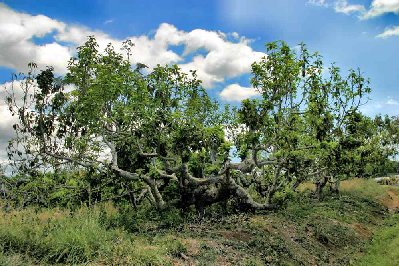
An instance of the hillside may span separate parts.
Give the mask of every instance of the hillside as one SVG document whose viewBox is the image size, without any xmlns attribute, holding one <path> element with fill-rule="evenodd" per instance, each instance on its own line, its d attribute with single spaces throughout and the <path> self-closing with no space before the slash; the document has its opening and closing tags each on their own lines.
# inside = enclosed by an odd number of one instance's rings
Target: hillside
<svg viewBox="0 0 399 266">
<path fill-rule="evenodd" d="M 239 214 L 224 214 L 222 207 L 215 206 L 204 219 L 198 220 L 195 214 L 181 218 L 175 210 L 170 210 L 159 216 L 149 211 L 134 212 L 130 210 L 120 210 L 108 203 L 91 208 L 84 207 L 73 212 L 57 209 L 42 209 L 6 210 L 5 205 L 0 216 L 0 265 L 140 265 L 346 265 L 350 264 L 369 265 L 391 265 L 398 257 L 399 217 L 393 213 L 399 209 L 399 188 L 379 185 L 370 180 L 356 179 L 342 182 L 342 193 L 340 197 L 327 196 L 323 201 L 318 202 L 310 198 L 306 186 L 302 186 L 302 193 L 295 195 L 286 208 L 273 213 Z"/>
</svg>

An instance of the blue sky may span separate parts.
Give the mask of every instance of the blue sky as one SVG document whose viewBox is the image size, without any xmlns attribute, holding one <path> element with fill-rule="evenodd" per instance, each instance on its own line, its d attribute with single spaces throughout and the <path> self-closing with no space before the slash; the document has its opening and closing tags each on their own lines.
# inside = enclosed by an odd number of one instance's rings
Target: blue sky
<svg viewBox="0 0 399 266">
<path fill-rule="evenodd" d="M 26 70 L 26 64 L 30 61 L 35 61 L 42 67 L 53 64 L 60 75 L 65 74 L 66 61 L 74 52 L 76 47 L 83 42 L 87 35 L 94 34 L 102 45 L 112 41 L 117 48 L 124 39 L 129 38 L 136 42 L 134 53 L 136 60 L 152 66 L 158 63 L 177 63 L 184 69 L 198 69 L 199 76 L 204 79 L 204 85 L 212 96 L 223 102 L 238 103 L 239 99 L 257 95 L 249 86 L 249 66 L 251 62 L 262 57 L 265 51 L 264 44 L 269 41 L 283 40 L 294 46 L 302 42 L 306 43 L 311 51 L 320 51 L 326 62 L 335 62 L 344 70 L 360 67 L 365 76 L 370 78 L 373 91 L 371 95 L 372 100 L 362 109 L 368 115 L 382 114 L 399 115 L 399 0 L 227 0 L 177 1 L 155 0 L 147 1 L 111 0 L 43 0 L 39 1 L 17 0 L 0 0 L 0 83 L 5 83 L 10 80 L 10 73 Z M 10 136 L 9 125 L 11 120 L 5 117 L 5 106 L 1 103 L 0 115 L 4 118 L 0 124 L 0 136 Z"/>
<path fill-rule="evenodd" d="M 382 38 L 376 37 L 388 28 L 399 26 L 399 17 L 395 12 L 399 11 L 399 1 L 385 0 L 387 4 L 394 2 L 386 12 L 367 19 L 361 17 L 373 10 L 373 4 L 384 4 L 384 0 L 365 1 L 353 0 L 343 1 L 329 0 L 284 0 L 280 1 L 268 0 L 173 1 L 157 1 L 95 0 L 91 1 L 77 0 L 62 0 L 58 1 L 46 0 L 37 1 L 21 0 L 2 0 L 5 5 L 16 12 L 34 15 L 41 15 L 66 24 L 84 27 L 93 31 L 101 31 L 118 40 L 122 40 L 130 36 L 153 35 L 162 23 L 168 23 L 180 30 L 188 32 L 197 29 L 227 33 L 235 32 L 251 40 L 250 46 L 256 51 L 264 51 L 264 42 L 279 40 L 285 40 L 292 46 L 304 41 L 312 51 L 319 51 L 329 63 L 334 61 L 344 69 L 360 67 L 364 74 L 371 79 L 373 90 L 372 97 L 375 111 L 372 104 L 366 111 L 370 114 L 381 113 L 396 114 L 392 109 L 385 106 L 388 101 L 392 103 L 399 99 L 398 81 L 399 57 L 399 35 Z M 5 82 L 16 69 L 2 65 L 0 60 L 0 82 Z M 211 92 L 216 98 L 219 91 L 231 81 L 227 78 L 224 82 L 217 82 Z M 235 76 L 232 81 L 248 87 L 248 75 Z M 337 11 L 339 5 L 343 7 L 364 6 L 364 10 L 348 12 Z M 50 33 L 43 38 L 34 37 L 33 41 L 37 44 L 49 43 L 53 41 Z"/>
</svg>

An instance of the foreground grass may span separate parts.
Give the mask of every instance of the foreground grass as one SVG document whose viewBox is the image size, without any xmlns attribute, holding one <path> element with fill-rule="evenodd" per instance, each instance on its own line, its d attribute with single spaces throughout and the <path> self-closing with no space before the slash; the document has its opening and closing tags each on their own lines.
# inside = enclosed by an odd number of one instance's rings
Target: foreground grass
<svg viewBox="0 0 399 266">
<path fill-rule="evenodd" d="M 102 223 L 104 209 L 100 208 L 89 209 L 83 208 L 74 213 L 58 210 L 41 210 L 37 212 L 33 209 L 27 209 L 0 214 L 0 248 L 3 252 L 0 262 L 4 265 L 10 264 L 6 260 L 16 261 L 15 265 L 21 260 L 28 258 L 28 262 L 34 263 L 51 264 L 58 263 L 75 264 L 91 262 L 108 265 L 159 265 L 170 264 L 170 256 L 182 249 L 182 244 L 170 235 L 165 235 L 161 238 L 150 238 L 138 235 L 129 234 L 121 228 L 107 229 Z M 109 214 L 115 211 L 114 207 L 107 205 Z"/>
<path fill-rule="evenodd" d="M 377 265 L 384 266 L 399 265 L 399 213 L 387 220 L 383 227 L 378 230 L 375 235 L 365 256 L 358 261 L 358 265 Z"/>
<path fill-rule="evenodd" d="M 339 197 L 327 196 L 323 202 L 315 201 L 306 196 L 306 191 L 296 197 L 282 210 L 275 213 L 253 214 L 237 214 L 223 215 L 217 207 L 210 211 L 206 220 L 196 221 L 191 217 L 181 218 L 174 210 L 170 210 L 155 219 L 153 214 L 122 211 L 109 204 L 100 205 L 94 208 L 83 208 L 74 212 L 56 209 L 46 210 L 36 210 L 32 208 L 0 212 L 0 265 L 179 265 L 346 265 L 356 263 L 363 265 L 398 265 L 399 225 L 399 218 L 384 219 L 389 216 L 386 208 L 394 206 L 399 189 L 377 185 L 374 181 L 362 180 L 352 180 L 342 183 L 343 194 Z"/>
</svg>

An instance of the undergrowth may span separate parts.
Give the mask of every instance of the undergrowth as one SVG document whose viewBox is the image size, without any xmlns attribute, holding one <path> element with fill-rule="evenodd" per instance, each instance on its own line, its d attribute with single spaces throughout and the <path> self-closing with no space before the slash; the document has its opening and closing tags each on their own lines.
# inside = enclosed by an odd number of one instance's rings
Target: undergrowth
<svg viewBox="0 0 399 266">
<path fill-rule="evenodd" d="M 341 196 L 327 195 L 319 202 L 310 197 L 306 189 L 294 196 L 281 211 L 251 214 L 235 213 L 233 209 L 226 213 L 225 207 L 216 205 L 206 211 L 204 219 L 199 219 L 194 212 L 182 213 L 176 209 L 170 208 L 161 213 L 149 208 L 135 209 L 124 206 L 117 207 L 110 203 L 102 203 L 90 208 L 83 207 L 75 211 L 59 209 L 39 209 L 31 207 L 23 209 L 7 209 L 3 205 L 0 214 L 0 265 L 140 265 L 310 265 L 346 265 L 358 262 L 362 265 L 391 265 L 376 262 L 395 262 L 399 241 L 396 237 L 399 233 L 399 217 L 386 219 L 389 215 L 383 201 L 385 194 L 399 193 L 399 189 L 377 185 L 374 181 L 362 180 L 351 180 L 342 183 L 342 192 Z M 390 241 L 392 245 L 386 249 L 384 244 Z M 372 241 L 373 232 L 377 232 Z"/>
</svg>

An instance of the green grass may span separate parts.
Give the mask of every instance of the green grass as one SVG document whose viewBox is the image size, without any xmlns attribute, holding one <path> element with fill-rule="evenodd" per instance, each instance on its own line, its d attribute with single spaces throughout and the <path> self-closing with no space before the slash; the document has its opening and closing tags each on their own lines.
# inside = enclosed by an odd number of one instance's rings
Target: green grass
<svg viewBox="0 0 399 266">
<path fill-rule="evenodd" d="M 10 253 L 6 254 L 2 252 L 0 254 L 0 265 L 3 266 L 11 266 L 9 265 L 16 266 L 32 266 L 37 265 L 37 262 L 34 261 L 30 258 L 26 256 L 22 256 L 21 254 L 14 254 Z"/>
<path fill-rule="evenodd" d="M 395 190 L 395 189 L 399 191 L 399 188 L 394 187 L 390 186 L 380 185 L 372 179 L 350 179 L 352 180 L 341 181 L 340 188 L 342 192 L 363 197 L 364 198 L 377 200 L 386 194 L 387 190 L 391 189 Z"/>
<path fill-rule="evenodd" d="M 207 218 L 201 221 L 189 215 L 182 218 L 174 208 L 159 215 L 151 209 L 135 211 L 131 209 L 117 208 L 107 203 L 91 208 L 82 208 L 74 212 L 57 209 L 38 209 L 30 208 L 0 212 L 0 265 L 207 265 L 348 265 L 357 262 L 361 265 L 393 265 L 398 264 L 399 226 L 399 217 L 391 218 L 383 204 L 394 206 L 398 190 L 392 187 L 381 186 L 372 181 L 358 179 L 343 182 L 341 197 L 327 195 L 321 203 L 311 198 L 304 192 L 294 196 L 285 208 L 278 211 L 253 214 L 224 214 L 220 205 L 207 210 Z"/>
<path fill-rule="evenodd" d="M 368 250 L 365 256 L 360 259 L 358 263 L 359 266 L 374 265 L 384 266 L 399 265 L 399 214 L 396 214 L 387 221 L 386 222 L 383 227 L 377 230 Z"/>
<path fill-rule="evenodd" d="M 170 264 L 172 257 L 182 249 L 182 245 L 170 235 L 165 235 L 161 238 L 152 238 L 132 235 L 120 228 L 106 229 L 101 223 L 101 212 L 99 208 L 89 209 L 83 208 L 73 213 L 57 210 L 41 210 L 37 213 L 34 209 L 16 210 L 0 214 L 0 247 L 2 251 L 1 264 L 8 265 L 7 260 L 16 260 L 30 257 L 34 261 L 39 261 L 43 264 L 53 264 L 57 263 L 70 264 L 77 264 L 91 262 L 119 265 L 161 265 Z"/>
</svg>

